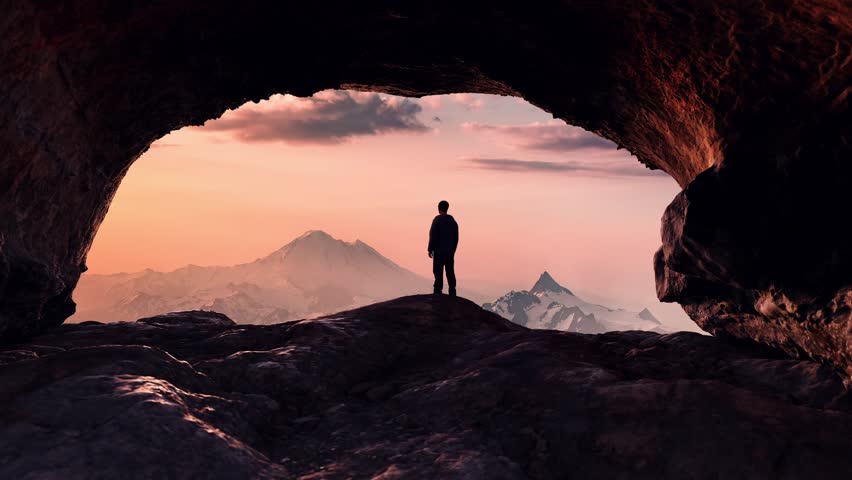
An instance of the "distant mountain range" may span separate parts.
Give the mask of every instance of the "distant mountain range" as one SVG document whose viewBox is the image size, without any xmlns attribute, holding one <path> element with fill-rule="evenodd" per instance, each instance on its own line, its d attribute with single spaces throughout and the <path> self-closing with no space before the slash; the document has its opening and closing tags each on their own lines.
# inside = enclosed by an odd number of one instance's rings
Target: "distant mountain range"
<svg viewBox="0 0 852 480">
<path fill-rule="evenodd" d="M 668 332 L 647 308 L 638 313 L 620 309 L 613 309 L 601 305 L 589 303 L 578 297 L 572 292 L 558 283 L 545 271 L 530 290 L 512 291 L 493 302 L 483 304 L 483 308 L 496 313 L 513 322 L 530 328 L 559 330 L 582 333 L 599 333 L 618 330 L 645 330 L 663 333 Z"/>
<path fill-rule="evenodd" d="M 309 231 L 271 254 L 249 263 L 231 266 L 188 266 L 169 272 L 146 271 L 105 275 L 87 274 L 82 277 L 74 293 L 78 311 L 69 321 L 128 321 L 172 311 L 201 309 L 224 313 L 238 323 L 273 323 L 331 313 L 415 293 L 431 292 L 431 281 L 401 267 L 362 241 L 351 243 L 336 239 L 322 231 Z"/>
<path fill-rule="evenodd" d="M 139 272 L 103 275 L 87 274 L 82 276 L 74 293 L 77 311 L 69 322 L 92 320 L 105 322 L 130 321 L 174 311 L 205 310 L 223 313 L 238 323 L 269 324 L 333 313 L 410 294 L 431 292 L 431 281 L 398 265 L 362 241 L 351 243 L 336 239 L 324 231 L 315 230 L 307 232 L 271 254 L 249 263 L 227 266 L 203 266 L 189 265 L 170 272 L 160 272 L 149 269 Z M 576 296 L 544 272 L 530 291 L 512 291 L 493 302 L 482 304 L 485 308 L 523 326 L 588 333 L 630 329 L 664 331 L 659 321 L 646 309 L 636 313 L 589 303 Z M 488 298 L 463 288 L 460 295 L 480 301 Z"/>
</svg>

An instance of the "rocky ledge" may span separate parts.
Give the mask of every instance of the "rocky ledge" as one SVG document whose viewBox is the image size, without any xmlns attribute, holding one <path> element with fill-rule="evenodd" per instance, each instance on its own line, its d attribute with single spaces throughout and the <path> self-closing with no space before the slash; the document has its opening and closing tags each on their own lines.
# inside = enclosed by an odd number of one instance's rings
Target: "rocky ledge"
<svg viewBox="0 0 852 480">
<path fill-rule="evenodd" d="M 828 367 L 692 333 L 621 332 L 593 335 L 527 330 L 461 299 L 412 296 L 318 319 L 263 326 L 237 325 L 222 315 L 208 312 L 181 312 L 127 323 L 63 325 L 31 341 L 0 350 L 0 478 L 456 478 L 847 478 L 852 472 L 852 399 L 837 374 Z"/>
</svg>

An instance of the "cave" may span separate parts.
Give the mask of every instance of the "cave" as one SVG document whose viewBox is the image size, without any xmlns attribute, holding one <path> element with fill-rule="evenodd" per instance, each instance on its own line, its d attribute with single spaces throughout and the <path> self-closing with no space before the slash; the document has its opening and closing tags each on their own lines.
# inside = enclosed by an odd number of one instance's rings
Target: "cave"
<svg viewBox="0 0 852 480">
<path fill-rule="evenodd" d="M 851 201 L 845 189 L 852 180 L 849 103 L 852 68 L 852 4 L 841 0 L 765 2 L 731 0 L 667 2 L 571 1 L 533 5 L 516 2 L 262 2 L 166 2 L 149 5 L 73 0 L 5 4 L 0 59 L 0 337 L 6 343 L 23 341 L 60 325 L 75 311 L 70 295 L 86 265 L 87 251 L 127 168 L 158 138 L 183 126 L 198 125 L 248 101 L 258 101 L 278 92 L 306 96 L 328 88 L 346 88 L 415 97 L 434 94 L 477 93 L 517 96 L 569 123 L 596 133 L 633 153 L 647 168 L 665 171 L 683 188 L 663 214 L 662 245 L 653 260 L 659 299 L 680 303 L 698 325 L 715 336 L 748 345 L 759 344 L 793 357 L 816 360 L 847 378 L 852 374 L 852 248 L 845 231 Z"/>
<path fill-rule="evenodd" d="M 0 249 L 0 333 L 4 339 L 22 338 L 62 323 L 75 309 L 70 295 L 85 265 L 87 251 L 126 170 L 154 140 L 182 126 L 200 124 L 230 108 L 280 92 L 306 96 L 323 89 L 343 87 L 412 96 L 465 92 L 519 96 L 561 119 L 594 132 L 629 150 L 649 168 L 664 170 L 684 187 L 665 212 L 661 247 L 654 260 L 659 298 L 680 303 L 701 327 L 714 334 L 761 342 L 798 356 L 810 356 L 852 374 L 850 291 L 852 256 L 843 221 L 849 202 L 843 188 L 852 177 L 849 154 L 850 5 L 826 0 L 769 5 L 734 2 L 628 5 L 580 2 L 527 9 L 511 3 L 456 5 L 446 1 L 435 4 L 333 6 L 245 4 L 240 6 L 188 2 L 151 8 L 82 2 L 16 5 L 4 21 L 1 176 L 3 189 Z M 269 60 L 281 50 L 281 61 Z"/>
</svg>

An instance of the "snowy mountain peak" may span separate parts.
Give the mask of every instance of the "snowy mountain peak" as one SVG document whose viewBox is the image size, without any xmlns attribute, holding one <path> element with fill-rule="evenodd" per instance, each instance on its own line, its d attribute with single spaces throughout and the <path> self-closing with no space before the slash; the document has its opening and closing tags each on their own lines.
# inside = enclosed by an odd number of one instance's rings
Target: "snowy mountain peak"
<svg viewBox="0 0 852 480">
<path fill-rule="evenodd" d="M 290 242 L 290 243 L 313 242 L 331 241 L 335 241 L 336 239 L 326 232 L 322 230 L 309 230 L 300 236 Z"/>
<path fill-rule="evenodd" d="M 330 249 L 335 250 L 344 250 L 348 247 L 352 247 L 353 245 L 341 240 L 335 238 L 324 231 L 320 230 L 309 230 L 300 236 L 294 239 L 279 249 L 260 260 L 261 261 L 270 261 L 282 259 L 292 252 L 299 251 L 300 255 L 317 255 Z"/>
<path fill-rule="evenodd" d="M 299 264 L 299 270 L 313 271 L 321 264 L 333 271 L 343 265 L 358 266 L 363 269 L 378 268 L 394 270 L 403 270 L 409 274 L 414 275 L 385 257 L 372 247 L 363 241 L 348 242 L 334 237 L 322 230 L 310 230 L 265 257 L 259 259 L 255 262 L 264 264 L 277 263 L 286 263 L 291 270 Z"/>
<path fill-rule="evenodd" d="M 177 310 L 215 309 L 241 323 L 269 323 L 339 311 L 418 292 L 428 291 L 431 282 L 394 263 L 363 241 L 348 242 L 337 239 L 322 230 L 310 230 L 272 253 L 249 263 L 226 266 L 187 266 L 171 272 L 144 272 L 115 276 L 86 275 L 75 292 L 79 319 L 116 320 L 131 320 Z"/>
<path fill-rule="evenodd" d="M 572 332 L 594 334 L 617 330 L 643 330 L 664 333 L 666 330 L 647 308 L 639 312 L 608 308 L 602 305 L 590 303 L 578 297 L 555 281 L 548 272 L 544 272 L 530 291 L 511 292 L 499 298 L 495 302 L 483 304 L 483 308 L 498 314 L 515 323 L 530 328 L 552 329 Z"/>
<path fill-rule="evenodd" d="M 313 236 L 318 236 L 322 237 L 333 238 L 331 235 L 324 231 L 320 229 L 315 229 L 317 230 L 309 230 L 305 232 L 302 236 L 298 237 L 299 238 Z"/>
<path fill-rule="evenodd" d="M 530 292 L 534 294 L 547 292 L 560 293 L 566 293 L 570 295 L 574 295 L 571 291 L 561 285 L 553 279 L 547 271 L 544 271 L 541 275 L 530 291 Z"/>
</svg>

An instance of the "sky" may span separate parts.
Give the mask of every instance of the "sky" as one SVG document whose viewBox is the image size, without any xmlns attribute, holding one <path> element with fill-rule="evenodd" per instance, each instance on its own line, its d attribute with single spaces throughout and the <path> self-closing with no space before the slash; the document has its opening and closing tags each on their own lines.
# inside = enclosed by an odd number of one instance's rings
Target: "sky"
<svg viewBox="0 0 852 480">
<path fill-rule="evenodd" d="M 678 329 L 697 329 L 678 305 L 660 304 L 655 297 L 652 256 L 660 244 L 660 217 L 680 189 L 674 180 L 662 172 L 648 170 L 626 151 L 589 132 L 570 126 L 519 98 L 487 95 L 461 94 L 411 99 L 373 93 L 329 90 L 304 99 L 280 94 L 259 103 L 248 103 L 200 126 L 180 129 L 160 138 L 128 171 L 88 254 L 89 272 L 99 274 L 153 269 L 167 272 L 185 265 L 233 265 L 265 256 L 306 231 L 319 229 L 346 241 L 362 240 L 399 264 L 428 278 L 432 267 L 426 251 L 427 233 L 439 200 L 446 199 L 460 226 L 460 242 L 455 264 L 460 285 L 494 296 L 531 287 L 543 270 L 587 300 L 630 309 L 650 308 L 660 319 Z"/>
</svg>

